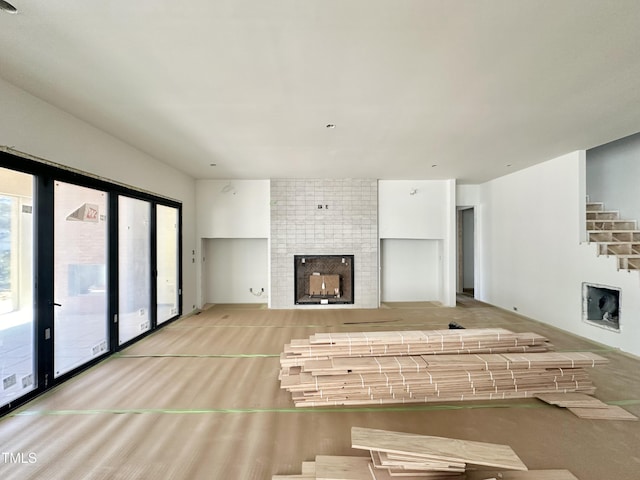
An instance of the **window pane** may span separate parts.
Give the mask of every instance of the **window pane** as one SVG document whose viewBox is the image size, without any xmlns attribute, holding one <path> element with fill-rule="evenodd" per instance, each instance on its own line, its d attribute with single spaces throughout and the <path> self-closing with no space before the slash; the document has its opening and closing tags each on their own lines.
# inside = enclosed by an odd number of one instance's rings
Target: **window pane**
<svg viewBox="0 0 640 480">
<path fill-rule="evenodd" d="M 119 344 L 123 344 L 150 329 L 150 225 L 150 202 L 120 196 L 119 201 L 119 253 Z"/>
<path fill-rule="evenodd" d="M 54 191 L 54 249 L 54 300 L 57 305 L 54 310 L 54 376 L 59 376 L 108 351 L 107 312 L 107 278 L 106 273 L 107 251 L 107 193 L 98 190 L 57 182 Z"/>
<path fill-rule="evenodd" d="M 34 344 L 33 301 L 33 217 L 32 208 L 33 176 L 0 168 L 0 381 L 0 406 L 5 405 L 31 391 L 36 387 Z"/>
<path fill-rule="evenodd" d="M 159 324 L 178 315 L 178 233 L 178 209 L 166 206 L 158 205 L 157 212 L 157 320 Z"/>
</svg>

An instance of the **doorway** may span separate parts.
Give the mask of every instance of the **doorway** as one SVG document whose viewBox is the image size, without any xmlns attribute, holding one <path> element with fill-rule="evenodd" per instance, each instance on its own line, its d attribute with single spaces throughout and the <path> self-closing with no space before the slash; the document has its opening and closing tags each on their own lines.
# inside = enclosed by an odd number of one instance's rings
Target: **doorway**
<svg viewBox="0 0 640 480">
<path fill-rule="evenodd" d="M 458 207 L 457 216 L 457 292 L 475 297 L 475 211 L 474 207 Z"/>
</svg>

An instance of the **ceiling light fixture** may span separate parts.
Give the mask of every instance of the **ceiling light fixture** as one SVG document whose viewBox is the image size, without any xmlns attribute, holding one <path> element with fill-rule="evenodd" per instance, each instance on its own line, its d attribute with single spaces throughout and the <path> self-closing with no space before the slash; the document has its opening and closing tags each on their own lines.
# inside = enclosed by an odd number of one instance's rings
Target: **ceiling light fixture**
<svg viewBox="0 0 640 480">
<path fill-rule="evenodd" d="M 8 13 L 13 14 L 17 13 L 17 9 L 11 4 L 4 0 L 0 0 L 0 10 L 4 11 Z"/>
</svg>

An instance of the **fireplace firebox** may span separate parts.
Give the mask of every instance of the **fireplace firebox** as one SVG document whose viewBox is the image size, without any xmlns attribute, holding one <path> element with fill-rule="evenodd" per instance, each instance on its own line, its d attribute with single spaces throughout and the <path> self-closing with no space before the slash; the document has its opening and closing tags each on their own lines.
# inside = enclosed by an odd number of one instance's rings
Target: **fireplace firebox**
<svg viewBox="0 0 640 480">
<path fill-rule="evenodd" d="M 294 255 L 295 294 L 295 305 L 349 304 L 354 304 L 354 255 Z"/>
<path fill-rule="evenodd" d="M 585 283 L 583 285 L 583 320 L 593 325 L 620 332 L 620 288 L 594 284 Z"/>
</svg>

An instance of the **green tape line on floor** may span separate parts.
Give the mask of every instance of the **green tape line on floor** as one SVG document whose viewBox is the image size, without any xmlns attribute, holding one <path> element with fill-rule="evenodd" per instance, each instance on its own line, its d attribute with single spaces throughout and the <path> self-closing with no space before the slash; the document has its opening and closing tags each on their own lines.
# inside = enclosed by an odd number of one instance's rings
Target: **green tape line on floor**
<svg viewBox="0 0 640 480">
<path fill-rule="evenodd" d="M 280 354 L 123 354 L 115 353 L 112 358 L 265 358 L 280 357 Z"/>
<path fill-rule="evenodd" d="M 494 408 L 544 408 L 547 404 L 488 404 L 466 405 L 428 405 L 376 407 L 345 407 L 281 408 L 253 408 L 221 409 L 98 409 L 76 410 L 45 410 L 41 411 L 29 410 L 13 413 L 8 416 L 33 416 L 68 415 L 115 414 L 229 414 L 238 413 L 242 414 L 251 413 L 347 413 L 374 412 L 392 412 L 454 410 Z"/>
<path fill-rule="evenodd" d="M 373 407 L 351 407 L 275 408 L 242 408 L 220 409 L 97 409 L 75 410 L 27 410 L 6 415 L 10 416 L 47 416 L 117 414 L 236 414 L 263 413 L 358 413 L 381 412 L 410 412 L 477 409 L 492 409 L 496 408 L 509 409 L 552 408 L 558 408 L 542 402 L 530 403 L 505 404 L 501 403 L 454 405 L 449 404 L 443 405 L 426 405 Z M 610 405 L 640 405 L 640 400 L 631 399 L 607 402 Z"/>
</svg>

